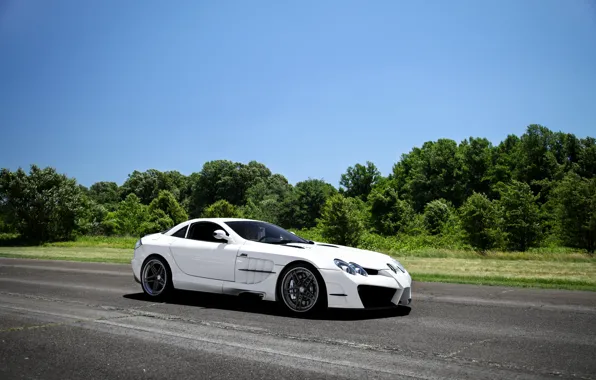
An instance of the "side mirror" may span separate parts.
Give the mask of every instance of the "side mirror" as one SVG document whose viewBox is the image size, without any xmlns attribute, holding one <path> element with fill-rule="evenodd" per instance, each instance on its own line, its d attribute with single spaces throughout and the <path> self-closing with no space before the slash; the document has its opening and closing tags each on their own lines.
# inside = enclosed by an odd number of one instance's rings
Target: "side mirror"
<svg viewBox="0 0 596 380">
<path fill-rule="evenodd" d="M 230 238 L 225 232 L 224 230 L 218 229 L 213 232 L 213 237 L 217 239 L 228 241 L 230 240 Z"/>
</svg>

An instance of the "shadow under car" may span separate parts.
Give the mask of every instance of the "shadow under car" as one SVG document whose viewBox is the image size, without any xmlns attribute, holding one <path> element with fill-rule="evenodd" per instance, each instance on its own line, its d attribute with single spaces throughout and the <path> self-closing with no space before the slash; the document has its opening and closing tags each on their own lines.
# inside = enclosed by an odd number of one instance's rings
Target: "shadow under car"
<svg viewBox="0 0 596 380">
<path fill-rule="evenodd" d="M 124 299 L 125 298 L 139 301 L 196 307 L 246 312 L 285 317 L 324 320 L 360 320 L 386 318 L 400 317 L 409 315 L 412 307 L 406 306 L 398 306 L 386 308 L 366 309 L 335 309 L 331 308 L 321 311 L 304 315 L 291 313 L 284 308 L 278 302 L 264 301 L 259 297 L 251 295 L 245 295 L 235 296 L 222 294 L 208 293 L 193 291 L 176 290 L 164 300 L 157 301 L 142 292 L 123 295 Z"/>
</svg>

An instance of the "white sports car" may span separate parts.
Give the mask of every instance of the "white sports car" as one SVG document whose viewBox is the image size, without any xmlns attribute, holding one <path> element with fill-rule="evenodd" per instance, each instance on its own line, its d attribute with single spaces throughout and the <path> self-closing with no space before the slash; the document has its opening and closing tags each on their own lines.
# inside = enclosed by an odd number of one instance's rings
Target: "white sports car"
<svg viewBox="0 0 596 380">
<path fill-rule="evenodd" d="M 322 243 L 306 240 L 276 225 L 256 220 L 229 218 L 201 218 L 183 222 L 165 232 L 145 236 L 137 241 L 131 265 L 135 280 L 140 283 L 144 292 L 150 297 L 163 298 L 175 289 L 237 295 L 248 293 L 259 295 L 263 300 L 278 301 L 293 313 L 303 313 L 326 308 L 349 308 L 362 309 L 408 305 L 411 301 L 411 277 L 404 267 L 396 260 L 385 254 L 343 246 Z"/>
</svg>

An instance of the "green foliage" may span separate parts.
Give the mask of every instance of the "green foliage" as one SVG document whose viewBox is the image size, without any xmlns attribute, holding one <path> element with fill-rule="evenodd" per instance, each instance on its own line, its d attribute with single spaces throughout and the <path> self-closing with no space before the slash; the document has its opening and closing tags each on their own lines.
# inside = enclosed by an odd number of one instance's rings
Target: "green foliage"
<svg viewBox="0 0 596 380">
<path fill-rule="evenodd" d="M 139 231 L 140 235 L 146 235 L 159 232 L 164 231 L 174 226 L 175 223 L 170 216 L 165 213 L 162 209 L 156 208 L 149 214 L 149 219 L 140 224 Z"/>
<path fill-rule="evenodd" d="M 541 232 L 540 220 L 541 218 L 540 211 L 537 201 L 540 196 L 534 196 L 530 187 L 528 184 L 514 180 L 510 184 L 500 186 L 499 189 L 501 196 L 499 203 L 503 213 L 502 229 L 506 236 L 508 247 L 513 250 L 524 251 L 531 247 L 538 245 Z"/>
<path fill-rule="evenodd" d="M 358 197 L 365 201 L 372 190 L 373 186 L 378 182 L 381 176 L 380 172 L 372 162 L 368 161 L 367 160 L 366 165 L 357 164 L 353 167 L 349 167 L 345 173 L 341 175 L 340 185 L 344 188 L 340 189 L 345 197 Z"/>
<path fill-rule="evenodd" d="M 422 211 L 425 205 L 432 200 L 443 198 L 459 207 L 465 198 L 464 187 L 465 181 L 462 180 L 462 161 L 458 151 L 458 146 L 455 141 L 447 139 L 440 139 L 435 142 L 430 141 L 423 144 L 422 149 L 417 149 L 410 153 L 411 157 L 405 157 L 405 163 L 399 162 L 394 167 L 394 176 L 402 186 L 397 188 L 398 192 L 403 192 L 405 198 L 411 200 L 414 208 L 417 212 Z"/>
<path fill-rule="evenodd" d="M 83 195 L 75 180 L 57 173 L 54 168 L 41 169 L 33 164 L 30 169 L 29 175 L 19 168 L 16 172 L 12 172 L 7 169 L 0 170 L 0 205 L 4 210 L 8 222 L 23 238 L 36 242 L 67 240 L 73 238 L 77 225 L 77 220 L 84 211 Z"/>
<path fill-rule="evenodd" d="M 365 229 L 363 214 L 364 205 L 360 199 L 345 197 L 340 194 L 336 194 L 327 199 L 322 210 L 322 214 L 319 223 L 323 238 L 332 243 L 355 247 L 359 244 Z"/>
<path fill-rule="evenodd" d="M 280 225 L 283 208 L 279 206 L 291 198 L 292 187 L 288 182 L 286 178 L 279 174 L 275 174 L 267 178 L 261 178 L 247 190 L 246 197 L 247 200 L 241 211 L 246 218 L 261 220 Z"/>
<path fill-rule="evenodd" d="M 499 222 L 499 211 L 496 203 L 490 200 L 484 194 L 474 193 L 466 200 L 460 210 L 460 218 L 467 242 L 473 247 L 482 251 L 490 249 L 497 245 L 501 236 L 498 228 Z"/>
<path fill-rule="evenodd" d="M 150 169 L 144 172 L 134 171 L 129 176 L 120 189 L 121 199 L 123 199 L 130 194 L 135 194 L 140 200 L 142 204 L 148 205 L 153 199 L 157 197 L 160 191 L 166 190 L 172 193 L 178 202 L 183 202 L 185 198 L 189 196 L 190 190 L 187 178 L 177 171 L 170 171 L 162 172 L 155 169 Z"/>
<path fill-rule="evenodd" d="M 590 252 L 594 252 L 596 245 L 596 178 L 588 179 L 582 178 L 578 175 L 574 173 L 568 173 L 555 190 L 556 209 L 559 231 L 562 240 L 566 246 L 586 249 Z"/>
<path fill-rule="evenodd" d="M 143 223 L 148 222 L 150 218 L 147 206 L 141 203 L 139 198 L 133 193 L 131 193 L 118 205 L 118 209 L 114 212 L 109 212 L 104 220 L 103 227 L 108 234 L 140 236 L 145 231 L 145 227 L 142 227 Z"/>
<path fill-rule="evenodd" d="M 331 185 L 320 179 L 309 179 L 297 183 L 290 194 L 280 206 L 282 211 L 279 216 L 281 226 L 301 229 L 314 227 L 321 216 L 322 209 L 327 199 L 336 194 L 337 190 Z"/>
<path fill-rule="evenodd" d="M 83 204 L 82 211 L 78 217 L 77 222 L 77 229 L 78 235 L 106 235 L 110 232 L 105 230 L 103 223 L 108 213 L 107 208 L 103 205 L 96 202 L 95 200 L 91 199 L 87 196 L 82 197 Z"/>
<path fill-rule="evenodd" d="M 425 206 L 424 211 L 424 224 L 425 228 L 430 234 L 435 235 L 439 234 L 443 229 L 446 223 L 450 220 L 451 212 L 449 204 L 444 200 L 435 200 L 430 202 Z"/>
<path fill-rule="evenodd" d="M 459 145 L 458 150 L 459 161 L 461 164 L 461 169 L 457 170 L 465 185 L 463 188 L 463 195 L 457 198 L 467 198 L 475 191 L 481 193 L 489 193 L 490 189 L 490 181 L 489 172 L 492 162 L 492 154 L 493 148 L 491 143 L 485 138 L 476 138 L 470 137 L 469 140 L 465 140 Z"/>
<path fill-rule="evenodd" d="M 88 193 L 88 197 L 96 203 L 101 205 L 108 206 L 116 205 L 120 201 L 119 186 L 114 182 L 97 182 L 90 186 Z"/>
<path fill-rule="evenodd" d="M 382 185 L 375 187 L 369 196 L 368 202 L 370 209 L 370 219 L 372 227 L 377 233 L 385 235 L 394 235 L 398 233 L 406 231 L 415 214 L 414 211 L 407 201 L 399 199 L 398 195 L 393 182 L 384 182 Z"/>
<path fill-rule="evenodd" d="M 188 216 L 186 212 L 179 204 L 172 193 L 166 190 L 162 190 L 156 198 L 152 200 L 149 206 L 148 211 L 151 217 L 155 219 L 155 223 L 160 226 L 165 226 L 164 229 L 188 220 Z M 165 225 L 164 223 L 168 218 L 171 223 L 170 225 Z M 163 217 L 158 211 L 163 212 Z"/>
<path fill-rule="evenodd" d="M 571 134 L 552 131 L 542 125 L 530 125 L 522 136 L 510 135 L 494 147 L 486 138 L 469 137 L 459 143 L 448 139 L 429 141 L 401 156 L 388 177 L 383 177 L 371 161 L 349 167 L 339 180 L 339 190 L 322 180 L 310 178 L 293 186 L 281 174 L 274 174 L 263 164 L 253 161 L 246 164 L 225 160 L 207 161 L 199 171 L 186 176 L 176 171 L 134 171 L 120 187 L 115 182 L 97 182 L 87 188 L 49 168 L 42 170 L 34 166 L 28 176 L 22 169 L 14 172 L 3 168 L 0 178 L 0 232 L 16 234 L 21 242 L 73 239 L 85 235 L 137 235 L 163 230 L 190 217 L 209 216 L 243 217 L 268 221 L 322 239 L 335 239 L 330 231 L 338 231 L 337 239 L 357 241 L 346 236 L 342 228 L 355 221 L 356 209 L 364 229 L 359 242 L 366 247 L 391 246 L 393 250 L 420 250 L 424 247 L 486 250 L 494 247 L 518 251 L 554 248 L 562 245 L 592 251 L 595 247 L 596 138 L 579 138 Z M 324 220 L 325 238 L 317 220 Z M 323 210 L 328 201 L 327 212 L 335 211 L 323 218 Z M 336 219 L 330 224 L 328 218 L 333 215 Z"/>
<path fill-rule="evenodd" d="M 233 218 L 242 217 L 237 207 L 231 204 L 225 200 L 219 200 L 214 203 L 205 209 L 201 217 L 208 218 Z"/>
<path fill-rule="evenodd" d="M 218 160 L 205 163 L 201 171 L 192 185 L 190 205 L 190 214 L 193 216 L 201 215 L 203 209 L 219 200 L 225 200 L 231 204 L 237 206 L 241 206 L 245 201 L 246 191 L 261 179 L 265 179 L 271 176 L 271 171 L 264 165 L 255 161 L 251 161 L 247 165 L 226 160 Z"/>
</svg>

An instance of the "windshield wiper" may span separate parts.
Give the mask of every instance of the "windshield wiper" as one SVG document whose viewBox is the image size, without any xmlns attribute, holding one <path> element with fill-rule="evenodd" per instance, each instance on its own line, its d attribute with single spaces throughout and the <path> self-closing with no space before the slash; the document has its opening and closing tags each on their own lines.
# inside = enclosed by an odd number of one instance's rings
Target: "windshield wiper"
<svg viewBox="0 0 596 380">
<path fill-rule="evenodd" d="M 281 240 L 269 242 L 267 243 L 274 244 L 282 244 L 295 243 L 299 243 L 299 242 L 294 240 L 288 239 L 281 239 Z"/>
</svg>

